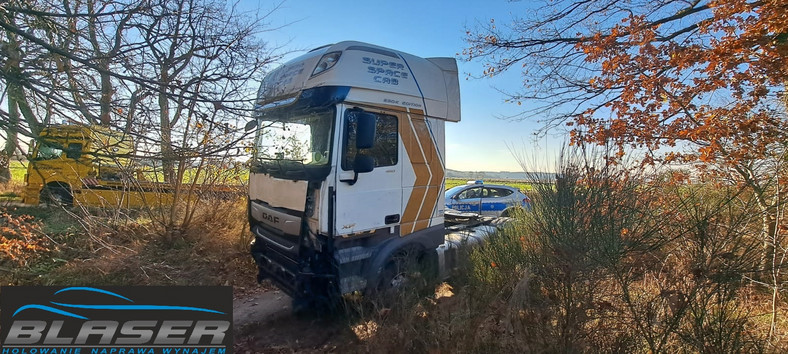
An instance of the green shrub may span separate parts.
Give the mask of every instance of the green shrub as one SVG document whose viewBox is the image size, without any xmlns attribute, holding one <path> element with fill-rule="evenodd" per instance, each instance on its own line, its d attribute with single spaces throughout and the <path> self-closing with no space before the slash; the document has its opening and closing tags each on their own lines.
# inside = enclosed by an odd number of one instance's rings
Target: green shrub
<svg viewBox="0 0 788 354">
<path fill-rule="evenodd" d="M 534 201 L 532 210 L 520 213 L 505 229 L 469 251 L 463 275 L 451 282 L 455 287 L 454 296 L 445 302 L 426 297 L 392 309 L 384 317 L 376 314 L 363 318 L 374 325 L 376 334 L 364 340 L 370 350 L 397 351 L 401 350 L 467 352 L 743 352 L 782 351 L 780 344 L 768 344 L 769 327 L 758 313 L 768 313 L 772 294 L 765 294 L 749 280 L 765 276 L 759 266 L 763 252 L 758 210 L 752 197 L 733 187 L 727 188 L 716 185 L 678 183 L 677 173 L 645 174 L 578 153 L 564 159 L 554 184 L 534 185 L 530 195 Z"/>
</svg>

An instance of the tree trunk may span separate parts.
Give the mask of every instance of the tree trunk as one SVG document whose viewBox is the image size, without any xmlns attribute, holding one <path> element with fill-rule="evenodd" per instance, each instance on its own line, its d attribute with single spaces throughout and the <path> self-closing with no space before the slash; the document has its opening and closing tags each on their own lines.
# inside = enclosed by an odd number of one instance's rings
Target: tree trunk
<svg viewBox="0 0 788 354">
<path fill-rule="evenodd" d="M 22 84 L 22 71 L 20 65 L 23 53 L 21 50 L 15 33 L 11 31 L 5 31 L 7 39 L 4 48 L 7 58 L 4 69 L 7 75 L 6 79 L 7 91 L 7 99 L 9 103 L 9 109 L 13 107 L 15 109 L 9 111 L 9 121 L 12 121 L 9 128 L 13 130 L 13 143 L 16 144 L 16 134 L 20 118 L 20 114 L 25 120 L 33 136 L 38 136 L 42 128 L 30 106 L 27 101 Z M 13 17 L 8 14 L 5 19 L 10 24 L 14 24 Z"/>
<path fill-rule="evenodd" d="M 775 216 L 773 215 L 773 211 L 768 210 L 762 206 L 762 210 L 763 214 L 762 219 L 763 246 L 762 267 L 764 274 L 771 274 L 774 269 L 775 263 L 774 265 L 775 249 L 777 240 L 775 220 Z"/>
<path fill-rule="evenodd" d="M 18 138 L 17 136 L 20 119 L 20 109 L 19 100 L 24 98 L 22 94 L 22 89 L 18 81 L 21 76 L 20 61 L 21 63 L 22 53 L 16 40 L 16 36 L 12 32 L 6 31 L 8 39 L 5 49 L 7 57 L 4 70 L 8 75 L 7 88 L 8 121 L 4 128 L 6 141 L 4 148 L 0 154 L 0 182 L 5 183 L 11 181 L 10 162 L 16 150 Z M 35 131 L 36 125 L 31 125 L 31 130 Z"/>
<path fill-rule="evenodd" d="M 113 96 L 114 90 L 111 80 L 109 69 L 109 59 L 101 59 L 99 62 L 101 85 L 100 107 L 99 124 L 103 126 L 109 126 L 111 121 L 110 117 L 112 96 Z"/>
<path fill-rule="evenodd" d="M 166 93 L 167 87 L 167 75 L 164 71 L 161 76 L 161 81 L 159 85 L 159 92 L 158 101 L 160 109 L 160 125 L 161 139 L 160 146 L 162 157 L 162 163 L 164 182 L 174 182 L 174 153 L 172 147 L 172 128 L 170 124 L 170 118 L 169 101 Z"/>
<path fill-rule="evenodd" d="M 778 238 L 776 221 L 778 208 L 775 201 L 771 200 L 768 186 L 761 185 L 759 180 L 751 167 L 744 164 L 733 166 L 735 170 L 742 178 L 745 183 L 752 191 L 761 213 L 761 234 L 763 249 L 760 262 L 760 272 L 754 276 L 757 278 L 766 277 L 772 274 L 774 263 L 775 250 L 777 246 Z"/>
<path fill-rule="evenodd" d="M 0 182 L 5 183 L 11 181 L 10 162 L 16 150 L 18 138 L 17 135 L 17 131 L 20 118 L 17 102 L 15 98 L 7 97 L 8 107 L 8 124 L 4 127 L 6 140 L 4 149 L 0 155 Z"/>
</svg>

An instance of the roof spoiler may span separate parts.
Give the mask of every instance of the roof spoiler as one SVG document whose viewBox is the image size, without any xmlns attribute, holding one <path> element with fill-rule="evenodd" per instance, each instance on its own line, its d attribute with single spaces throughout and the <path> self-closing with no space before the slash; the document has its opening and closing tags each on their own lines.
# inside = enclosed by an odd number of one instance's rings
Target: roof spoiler
<svg viewBox="0 0 788 354">
<path fill-rule="evenodd" d="M 446 120 L 456 122 L 460 121 L 461 117 L 460 94 L 457 63 L 455 58 L 445 57 L 438 57 L 436 58 L 425 58 L 429 61 L 436 65 L 442 70 L 447 94 L 447 111 Z"/>
</svg>

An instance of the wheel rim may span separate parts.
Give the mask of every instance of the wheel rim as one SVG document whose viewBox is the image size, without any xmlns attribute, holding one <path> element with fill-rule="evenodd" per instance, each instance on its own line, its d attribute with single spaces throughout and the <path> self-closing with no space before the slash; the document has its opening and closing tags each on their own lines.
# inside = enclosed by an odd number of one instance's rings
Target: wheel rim
<svg viewBox="0 0 788 354">
<path fill-rule="evenodd" d="M 62 188 L 58 188 L 46 187 L 42 191 L 39 199 L 41 203 L 52 205 L 70 205 L 72 201 L 71 197 L 66 189 Z"/>
</svg>

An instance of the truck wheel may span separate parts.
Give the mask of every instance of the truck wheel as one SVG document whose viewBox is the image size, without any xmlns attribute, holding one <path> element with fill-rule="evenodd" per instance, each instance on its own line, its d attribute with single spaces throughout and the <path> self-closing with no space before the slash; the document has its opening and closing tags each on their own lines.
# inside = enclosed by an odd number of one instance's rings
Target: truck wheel
<svg viewBox="0 0 788 354">
<path fill-rule="evenodd" d="M 392 260 L 384 267 L 380 274 L 372 291 L 370 300 L 378 306 L 388 307 L 394 305 L 398 296 L 408 284 L 408 278 L 407 274 L 402 267 Z"/>
<path fill-rule="evenodd" d="M 378 284 L 378 290 L 383 292 L 390 291 L 398 291 L 408 284 L 408 273 L 405 268 L 404 265 L 396 261 L 390 261 L 385 267 L 381 273 Z"/>
<path fill-rule="evenodd" d="M 424 281 L 424 276 L 421 264 L 421 256 L 419 252 L 415 251 L 409 251 L 393 256 L 380 273 L 373 291 L 373 295 L 381 300 L 385 303 L 391 303 L 406 289 L 422 285 Z"/>
<path fill-rule="evenodd" d="M 71 206 L 73 203 L 73 197 L 70 192 L 68 188 L 63 186 L 47 186 L 43 188 L 40 194 L 40 203 L 46 205 L 67 206 Z"/>
</svg>

